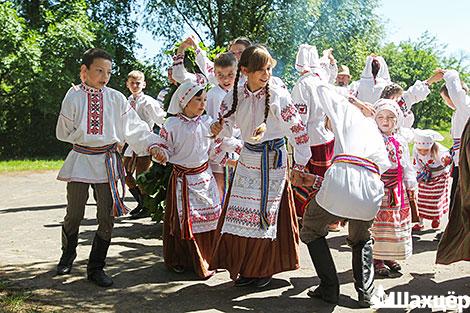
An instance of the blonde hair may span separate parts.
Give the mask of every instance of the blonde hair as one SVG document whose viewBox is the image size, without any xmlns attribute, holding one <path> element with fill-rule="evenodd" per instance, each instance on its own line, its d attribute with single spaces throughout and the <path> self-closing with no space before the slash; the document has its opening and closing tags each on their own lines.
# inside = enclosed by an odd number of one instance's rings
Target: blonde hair
<svg viewBox="0 0 470 313">
<path fill-rule="evenodd" d="M 145 81 L 145 76 L 143 72 L 137 70 L 133 70 L 128 74 L 127 79 L 137 79 L 135 80 L 143 79 L 141 80 Z"/>
<path fill-rule="evenodd" d="M 431 147 L 430 152 L 432 159 L 437 160 L 439 157 L 439 147 L 437 143 L 435 141 Z"/>
</svg>

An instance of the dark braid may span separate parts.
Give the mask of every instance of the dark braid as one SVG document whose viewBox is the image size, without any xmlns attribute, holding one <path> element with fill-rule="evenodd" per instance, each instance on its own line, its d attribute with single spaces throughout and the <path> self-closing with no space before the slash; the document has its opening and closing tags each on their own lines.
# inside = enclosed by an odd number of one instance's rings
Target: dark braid
<svg viewBox="0 0 470 313">
<path fill-rule="evenodd" d="M 265 100 L 265 105 L 264 118 L 263 123 L 266 123 L 270 108 L 270 98 L 269 85 L 269 81 L 268 81 L 265 88 L 266 93 Z"/>
<path fill-rule="evenodd" d="M 232 105 L 230 109 L 223 117 L 224 119 L 229 117 L 235 113 L 238 103 L 238 85 L 240 77 L 241 67 L 241 66 L 242 65 L 238 64 L 237 73 L 235 79 L 233 90 L 233 100 Z"/>
</svg>

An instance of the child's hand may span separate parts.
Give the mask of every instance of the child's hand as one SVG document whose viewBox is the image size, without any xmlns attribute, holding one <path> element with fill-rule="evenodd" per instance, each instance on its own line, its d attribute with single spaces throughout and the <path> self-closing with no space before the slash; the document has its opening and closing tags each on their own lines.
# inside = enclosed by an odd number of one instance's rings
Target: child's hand
<svg viewBox="0 0 470 313">
<path fill-rule="evenodd" d="M 427 84 L 430 85 L 443 79 L 444 73 L 445 75 L 445 70 L 439 68 L 435 70 L 433 75 L 426 80 Z"/>
<path fill-rule="evenodd" d="M 218 136 L 221 131 L 222 131 L 223 127 L 223 118 L 220 118 L 218 121 L 213 123 L 210 127 L 211 133 L 212 133 L 214 137 Z"/>
<path fill-rule="evenodd" d="M 293 186 L 300 187 L 305 185 L 304 180 L 304 173 L 298 170 L 293 169 L 290 174 L 290 181 Z"/>
<path fill-rule="evenodd" d="M 329 49 L 323 51 L 323 54 L 327 56 L 330 62 L 330 64 L 335 64 L 336 62 L 336 61 L 333 55 L 333 48 L 329 48 Z"/>
<path fill-rule="evenodd" d="M 191 37 L 189 37 L 183 41 L 178 48 L 177 51 L 178 54 L 182 53 L 190 47 L 195 46 L 194 41 Z"/>
<path fill-rule="evenodd" d="M 164 152 L 159 148 L 158 147 L 154 147 L 150 149 L 150 153 L 152 156 L 156 161 L 157 162 L 163 165 L 166 165 L 167 161 L 168 161 L 166 156 Z"/>
<path fill-rule="evenodd" d="M 235 168 L 237 165 L 238 160 L 237 162 L 237 160 L 229 159 L 226 161 L 226 165 L 230 167 Z"/>
</svg>

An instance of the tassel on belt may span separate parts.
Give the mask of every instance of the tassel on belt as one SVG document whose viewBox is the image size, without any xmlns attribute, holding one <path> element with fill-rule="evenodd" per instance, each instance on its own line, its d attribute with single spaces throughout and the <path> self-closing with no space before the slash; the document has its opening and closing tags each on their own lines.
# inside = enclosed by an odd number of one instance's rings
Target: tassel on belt
<svg viewBox="0 0 470 313">
<path fill-rule="evenodd" d="M 176 192 L 177 182 L 177 178 L 182 178 L 182 186 L 181 190 L 182 194 L 182 223 L 180 223 L 181 239 L 186 240 L 194 240 L 194 235 L 192 231 L 192 223 L 190 217 L 190 212 L 189 193 L 187 179 L 186 175 L 194 175 L 202 173 L 208 169 L 208 161 L 202 165 L 196 168 L 188 168 L 178 165 L 174 164 L 172 173 L 170 179 L 170 185 L 173 190 L 172 193 L 172 203 L 176 204 L 177 199 Z M 179 223 L 179 219 L 177 211 L 170 208 L 170 219 L 171 223 L 170 228 L 170 234 L 174 236 L 176 232 L 175 225 Z"/>
<path fill-rule="evenodd" d="M 267 229 L 270 224 L 268 218 L 267 208 L 269 176 L 269 151 L 275 151 L 275 156 L 273 164 L 274 169 L 280 168 L 282 165 L 282 152 L 281 148 L 285 145 L 285 138 L 269 140 L 259 144 L 252 144 L 245 142 L 244 145 L 248 150 L 256 152 L 261 152 L 261 197 L 260 220 L 260 225 L 261 229 Z"/>
<path fill-rule="evenodd" d="M 116 143 L 108 145 L 99 147 L 91 147 L 83 146 L 76 144 L 73 145 L 73 151 L 83 154 L 88 155 L 96 155 L 105 154 L 105 164 L 107 172 L 108 181 L 112 195 L 113 201 L 113 215 L 116 217 L 121 216 L 126 214 L 130 210 L 124 205 L 125 185 L 125 173 L 120 155 L 117 152 Z M 119 195 L 118 187 L 116 182 L 116 178 L 121 181 L 123 192 L 122 199 Z M 115 171 L 113 161 L 113 154 L 115 155 L 116 162 L 117 174 Z"/>
</svg>

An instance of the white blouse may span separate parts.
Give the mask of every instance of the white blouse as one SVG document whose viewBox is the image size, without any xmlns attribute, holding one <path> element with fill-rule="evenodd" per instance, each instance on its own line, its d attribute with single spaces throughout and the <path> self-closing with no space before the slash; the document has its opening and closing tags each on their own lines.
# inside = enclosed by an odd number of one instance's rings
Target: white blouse
<svg viewBox="0 0 470 313">
<path fill-rule="evenodd" d="M 411 109 L 414 104 L 425 100 L 430 93 L 429 86 L 425 82 L 418 80 L 415 84 L 406 90 L 403 94 L 402 98 L 398 102 L 398 103 L 404 114 L 403 127 L 408 128 L 412 127 L 415 119 L 414 115 Z"/>
<path fill-rule="evenodd" d="M 383 184 L 380 179 L 379 175 L 361 167 L 344 163 L 335 163 L 327 170 L 321 187 L 316 196 L 316 200 L 321 207 L 333 214 L 341 217 L 368 221 L 374 219 L 384 195 Z M 363 115 L 358 108 L 349 103 L 347 99 L 336 93 L 329 85 L 318 85 L 317 91 L 321 108 L 331 120 L 335 137 L 334 154 L 347 154 L 367 159 L 373 162 L 378 166 L 380 175 L 390 167 L 390 163 L 383 139 L 374 120 Z"/>
<path fill-rule="evenodd" d="M 286 135 L 294 149 L 294 159 L 297 165 L 305 166 L 311 157 L 310 143 L 306 128 L 297 110 L 293 104 L 290 95 L 286 89 L 276 84 L 270 84 L 270 108 L 266 122 L 267 128 L 263 138 L 258 142 L 252 139 L 254 130 L 263 122 L 264 118 L 266 92 L 265 88 L 252 92 L 248 89 L 247 84 L 237 88 L 238 96 L 238 105 L 235 113 L 225 120 L 224 128 L 218 137 L 232 137 L 234 126 L 237 125 L 241 132 L 241 139 L 245 142 L 252 144 L 258 144 L 262 142 L 282 138 Z M 233 90 L 226 95 L 221 106 L 221 114 L 228 112 L 232 106 L 233 100 Z"/>
<path fill-rule="evenodd" d="M 334 139 L 334 133 L 325 128 L 325 120 L 326 116 L 321 107 L 317 91 L 317 88 L 321 80 L 319 76 L 312 73 L 308 73 L 299 78 L 292 91 L 292 99 L 301 117 L 304 124 L 307 125 L 308 133 L 310 140 L 310 144 L 313 146 L 327 143 Z"/>
<path fill-rule="evenodd" d="M 146 153 L 150 145 L 158 141 L 158 136 L 150 131 L 148 125 L 140 119 L 137 113 L 132 108 L 123 94 L 116 90 L 106 87 L 99 90 L 83 85 L 70 88 L 63 101 L 56 129 L 56 136 L 59 140 L 73 144 L 92 147 L 99 147 L 121 142 L 128 142 L 130 147 L 138 153 Z M 86 155 L 71 150 L 68 155 L 58 175 L 58 179 L 68 182 L 72 181 L 88 183 L 104 183 L 108 181 L 105 163 L 105 155 Z"/>
<path fill-rule="evenodd" d="M 200 166 L 209 161 L 210 154 L 214 149 L 214 141 L 211 137 L 210 127 L 213 121 L 210 116 L 204 115 L 192 118 L 188 118 L 182 114 L 178 115 L 167 119 L 160 131 L 159 141 L 157 145 L 162 149 L 170 163 L 189 168 L 195 168 Z"/>
<path fill-rule="evenodd" d="M 460 139 L 466 124 L 470 116 L 470 98 L 462 87 L 460 78 L 458 72 L 454 70 L 447 70 L 444 75 L 444 79 L 451 99 L 456 108 L 452 116 L 451 127 L 451 134 L 454 139 L 456 138 Z M 457 150 L 454 155 L 453 158 L 455 165 L 458 166 L 459 160 L 459 151 Z"/>
</svg>

